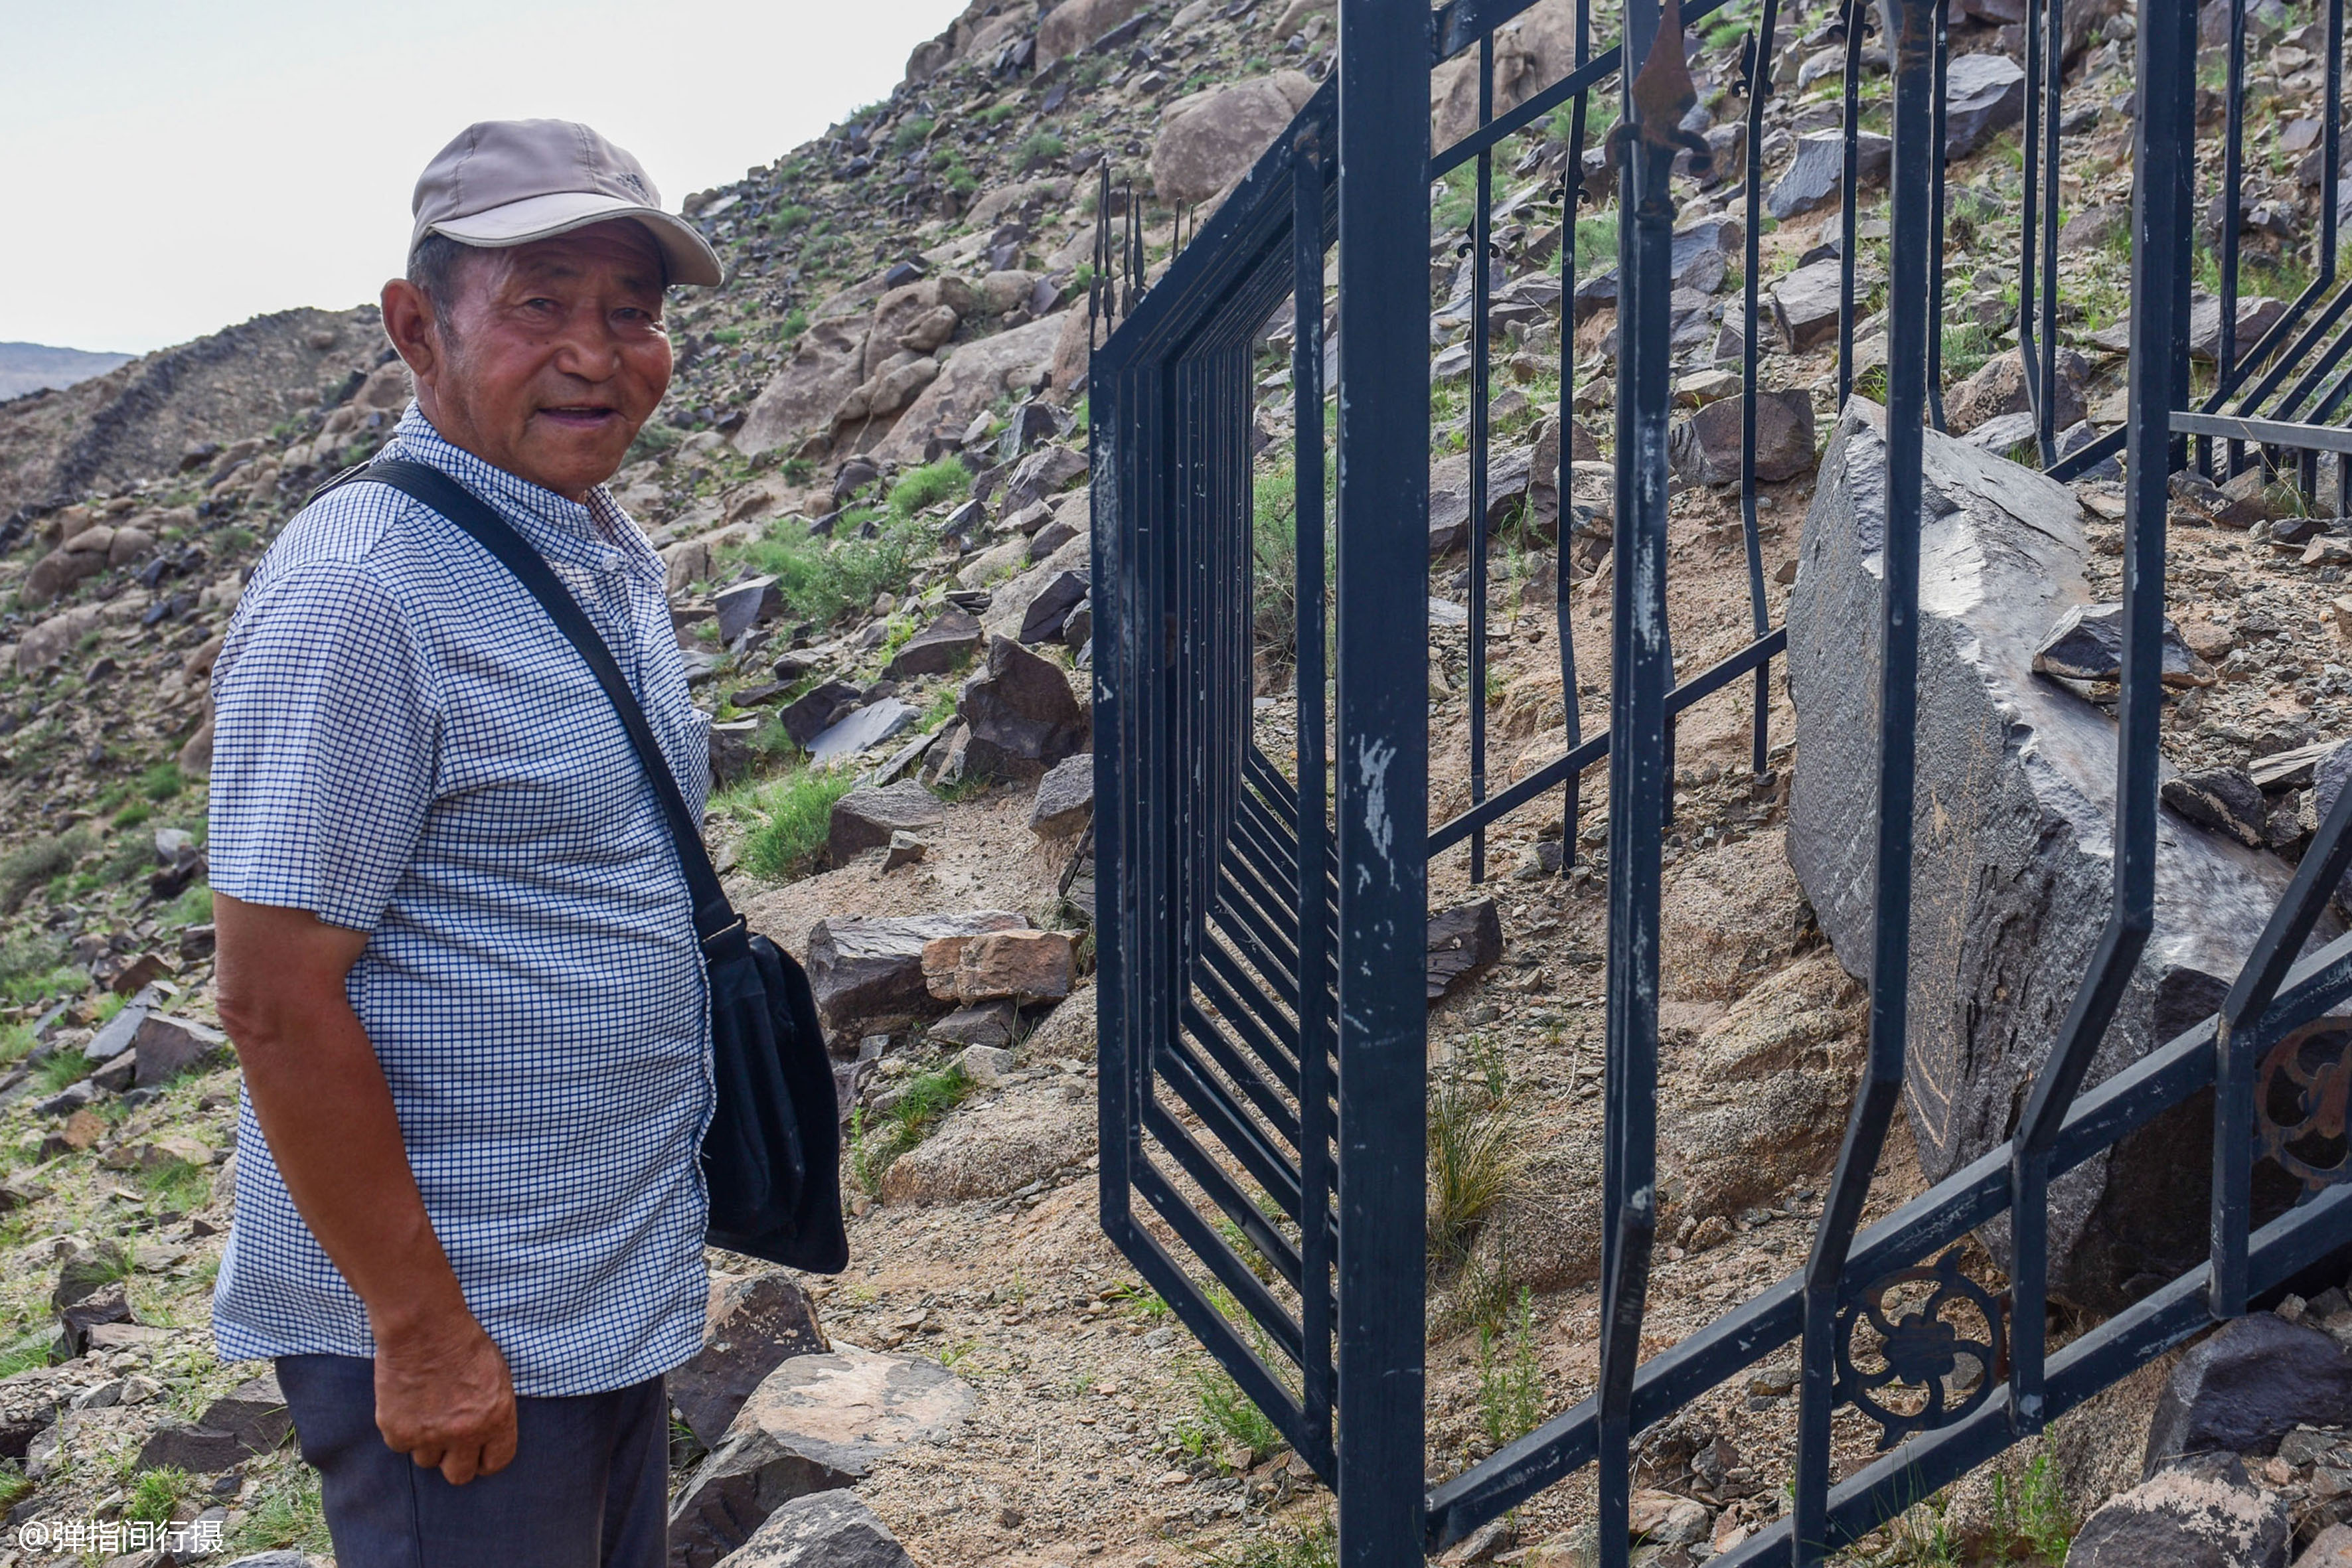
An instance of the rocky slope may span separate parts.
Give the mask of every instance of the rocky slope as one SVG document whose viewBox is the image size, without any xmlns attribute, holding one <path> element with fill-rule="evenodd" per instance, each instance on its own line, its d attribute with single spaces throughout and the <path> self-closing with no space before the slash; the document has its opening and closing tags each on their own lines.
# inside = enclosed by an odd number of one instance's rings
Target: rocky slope
<svg viewBox="0 0 2352 1568">
<path fill-rule="evenodd" d="M 724 1256 L 709 1349 L 679 1384 L 677 1562 L 748 1567 L 807 1542 L 947 1565 L 1322 1562 L 1327 1500 L 1100 1237 L 1094 1217 L 1084 370 L 1095 180 L 1108 163 L 1163 264 L 1179 205 L 1213 202 L 1329 67 L 1329 5 L 1281 0 L 976 0 L 883 102 L 687 207 L 728 258 L 730 283 L 675 308 L 679 380 L 615 486 L 668 558 L 680 637 L 714 731 L 713 839 L 751 921 L 808 960 L 826 1011 L 850 1133 L 853 1268 L 805 1288 Z M 275 315 L 0 410 L 0 1438 L 13 1522 L 207 1519 L 233 1548 L 325 1550 L 315 1497 L 254 1367 L 218 1364 L 203 1323 L 227 1214 L 236 1072 L 212 1025 L 204 848 L 206 672 L 247 573 L 312 484 L 374 447 L 407 385 L 364 310 Z M 1433 867 L 1432 909 L 1468 908 L 1469 942 L 1433 955 L 1433 1121 L 1493 1187 L 1433 1217 L 1432 1467 L 1448 1474 L 1592 1388 L 1603 933 L 1597 777 L 1573 869 L 1538 811 L 1493 833 L 1496 880 L 1474 888 L 1459 850 Z M 1685 716 L 1667 866 L 1662 1112 L 1670 1158 L 1653 1333 L 1664 1345 L 1786 1274 L 1803 1255 L 1863 1041 L 1862 994 L 1819 928 L 1786 851 L 1794 713 L 1776 679 L 1771 768 L 1750 772 L 1745 696 L 1727 693 Z M 1612 216 L 1576 225 L 1580 285 L 1563 301 L 1555 275 L 1564 146 L 1538 126 L 1501 162 L 1496 520 L 1489 773 L 1507 781 L 1558 755 L 1564 701 L 1605 721 Z M 2165 738 L 2187 826 L 2292 861 L 2311 832 L 2352 687 L 2334 594 L 2352 542 L 2244 481 L 2181 489 L 2175 615 L 2202 673 L 2168 705 Z M 1842 53 L 1820 5 L 1788 19 L 1767 123 L 1765 565 L 1776 620 L 1788 598 L 1833 395 L 1835 193 L 1819 155 Z M 1740 201 L 1724 178 L 1686 193 L 1678 274 L 1675 638 L 1687 671 L 1748 639 L 1735 473 Z M 1990 5 L 1958 24 L 1946 361 L 1951 429 L 1989 452 L 2015 446 L 2016 29 Z M 2161 1363 L 1873 1541 L 1860 1556 L 1905 1563 L 2052 1555 L 2090 1509 L 2138 1482 L 2141 1437 L 2170 1368 Z M 2072 6 L 2064 272 L 2071 408 L 2093 430 L 2118 419 L 2129 15 Z M 1645 1437 L 1642 1480 L 1656 1568 L 1700 1560 L 1775 1515 L 1794 1430 L 1786 1355 Z M 1466 273 L 1460 183 L 1439 193 L 1433 231 L 1432 815 L 1466 805 Z M 2332 1436 L 2269 1437 L 2240 1476 L 2309 1542 L 2340 1512 Z M 1583 1562 L 1588 1488 L 1545 1493 L 1457 1561 Z M 2266 16 L 2255 78 L 2266 126 L 2298 136 L 2320 86 L 2311 30 Z M 2267 226 L 2246 243 L 2289 294 L 2314 199 L 2291 163 L 2257 174 Z M 1545 5 L 1498 41 L 1506 103 L 1559 76 L 1573 40 Z M 1694 61 L 1719 146 L 1736 150 L 1738 33 L 1718 23 Z M 2081 485 L 2090 597 L 2116 596 L 2117 490 Z M 1557 571 L 1570 573 L 1580 687 L 1563 692 L 1549 605 Z M 1884 290 L 1883 173 L 1864 187 L 1863 288 Z M 1874 1213 L 1924 1184 L 1906 1129 L 1885 1156 Z M 1260 703 L 1270 754 L 1282 755 L 1294 699 L 1272 664 Z M 2293 1308 L 2319 1342 L 2352 1339 L 2340 1290 Z M 1560 311 L 1573 316 L 1574 429 L 1556 425 Z M 1441 136 L 1465 124 L 1459 68 L 1433 95 Z M 1287 431 L 1277 328 L 1262 426 Z M 1842 1419 L 1840 1462 L 1866 1458 L 1876 1429 Z M 1857 335 L 1864 389 L 1885 347 L 1874 318 Z M 1262 460 L 1262 496 L 1280 492 L 1279 438 Z M 2105 694 L 2091 668 L 2067 701 Z"/>
<path fill-rule="evenodd" d="M 79 382 L 116 368 L 134 356 L 121 353 L 94 352 L 22 342 L 0 342 L 0 402 L 44 389 L 63 390 Z"/>
</svg>

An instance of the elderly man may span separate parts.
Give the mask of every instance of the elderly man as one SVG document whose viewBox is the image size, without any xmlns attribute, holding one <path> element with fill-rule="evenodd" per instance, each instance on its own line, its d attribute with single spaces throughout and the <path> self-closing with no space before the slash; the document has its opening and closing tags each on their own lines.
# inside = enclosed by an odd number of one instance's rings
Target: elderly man
<svg viewBox="0 0 2352 1568">
<path fill-rule="evenodd" d="M 290 523 L 251 579 L 217 662 L 210 847 L 218 941 L 219 1009 L 244 1065 L 234 1224 L 218 1279 L 214 1321 L 224 1359 L 273 1357 L 343 1566 L 659 1564 L 665 1555 L 667 1408 L 662 1375 L 698 1349 L 707 1298 L 698 1145 L 713 1105 L 704 978 L 687 889 L 654 793 L 616 713 L 539 604 L 457 525 L 391 487 L 357 482 L 324 493 Z M 673 366 L 662 315 L 668 284 L 718 284 L 719 260 L 694 228 L 667 213 L 637 162 L 583 125 L 525 121 L 473 125 L 433 160 L 417 185 L 408 272 L 382 291 L 386 332 L 415 374 L 417 395 L 382 454 L 431 466 L 467 487 L 545 558 L 610 647 L 695 813 L 708 792 L 707 722 L 689 703 L 658 556 L 603 487 L 664 395 Z"/>
</svg>

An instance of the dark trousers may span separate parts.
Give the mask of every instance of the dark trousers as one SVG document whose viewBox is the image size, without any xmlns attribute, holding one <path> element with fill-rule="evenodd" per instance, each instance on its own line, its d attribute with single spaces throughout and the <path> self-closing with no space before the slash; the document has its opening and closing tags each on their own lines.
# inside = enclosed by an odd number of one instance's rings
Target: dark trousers
<svg viewBox="0 0 2352 1568">
<path fill-rule="evenodd" d="M 458 1487 L 386 1446 L 375 1424 L 372 1361 L 353 1357 L 310 1354 L 281 1357 L 275 1363 L 304 1458 L 320 1474 L 324 1510 L 340 1568 L 662 1568 L 667 1554 L 667 1405 L 661 1377 L 617 1390 L 579 1396 L 518 1398 L 518 1452 L 506 1468 Z"/>
</svg>

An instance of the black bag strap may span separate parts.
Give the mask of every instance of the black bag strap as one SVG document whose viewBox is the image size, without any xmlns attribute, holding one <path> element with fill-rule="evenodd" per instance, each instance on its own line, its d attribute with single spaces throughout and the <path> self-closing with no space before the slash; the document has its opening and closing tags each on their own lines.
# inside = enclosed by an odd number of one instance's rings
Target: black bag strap
<svg viewBox="0 0 2352 1568">
<path fill-rule="evenodd" d="M 689 810 L 636 699 L 599 633 L 541 554 L 470 489 L 436 468 L 411 459 L 385 458 L 346 471 L 315 491 L 312 500 L 349 482 L 374 482 L 403 491 L 457 525 L 501 563 L 535 599 L 587 664 L 625 730 L 662 808 L 692 900 L 697 934 L 705 947 L 742 922 L 727 898 Z"/>
</svg>

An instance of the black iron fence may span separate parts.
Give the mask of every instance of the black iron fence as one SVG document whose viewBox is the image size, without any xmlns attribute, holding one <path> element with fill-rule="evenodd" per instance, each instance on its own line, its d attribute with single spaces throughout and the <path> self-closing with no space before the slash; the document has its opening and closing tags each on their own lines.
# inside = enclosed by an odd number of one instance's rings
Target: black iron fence
<svg viewBox="0 0 2352 1568">
<path fill-rule="evenodd" d="M 2222 168 L 2200 183 L 2198 13 L 2190 0 L 2147 0 L 2137 8 L 2132 167 L 2128 417 L 2116 428 L 2059 426 L 2064 59 L 2073 44 L 2059 0 L 2028 0 L 2017 324 L 2034 449 L 2054 476 L 2120 456 L 2126 482 L 2125 604 L 2112 913 L 2008 1142 L 1867 1227 L 1861 1222 L 1904 1078 L 1914 820 L 1922 428 L 1942 423 L 1947 118 L 1946 18 L 1927 0 L 1854 1 L 1826 24 L 1843 37 L 1838 402 L 1854 391 L 1861 189 L 1882 112 L 1887 161 L 1884 399 L 1888 525 L 1879 631 L 1874 981 L 1866 1061 L 1810 1255 L 1801 1270 L 1672 1348 L 1643 1359 L 1655 1229 L 1662 827 L 1671 809 L 1678 714 L 1744 681 L 1759 773 L 1769 753 L 1770 625 L 1758 511 L 1764 108 L 1783 44 L 1780 0 L 1755 0 L 1731 135 L 1700 136 L 1677 24 L 1722 8 L 1627 0 L 1621 38 L 1597 48 L 1591 0 L 1577 0 L 1571 68 L 1556 82 L 1497 110 L 1495 33 L 1532 0 L 1341 1 L 1339 69 L 1095 354 L 1093 372 L 1102 1219 L 1112 1238 L 1246 1393 L 1336 1489 L 1343 1563 L 1388 1568 L 1460 1538 L 1587 1464 L 1595 1467 L 1602 1563 L 1626 1562 L 1637 1435 L 1791 1342 L 1801 1347 L 1798 1444 L 1783 1516 L 1720 1560 L 1816 1562 L 2352 1239 L 2344 1169 L 2293 1152 L 2344 1071 L 2352 937 L 2303 955 L 2352 857 L 2352 794 L 2339 802 L 2216 1016 L 2086 1090 L 2083 1083 L 2153 923 L 2168 492 L 2180 468 L 2254 466 L 2318 492 L 2312 454 L 2352 450 L 2328 422 L 2352 390 L 2352 289 L 2337 289 L 2342 0 L 2326 0 L 2321 195 L 2308 283 L 2250 343 L 2238 342 L 2245 58 L 2242 6 L 2231 10 L 2220 91 Z M 1426 1021 L 1423 970 L 1429 858 L 1465 846 L 1474 880 L 1486 873 L 1485 829 L 1561 790 L 1565 851 L 1579 845 L 1580 780 L 1607 763 L 1609 910 L 1599 1386 L 1464 1474 L 1426 1485 L 1423 1433 Z M 1498 787 L 1488 777 L 1486 691 L 1498 159 L 1557 170 L 1559 348 L 1554 607 L 1563 702 L 1561 755 Z M 1666 626 L 1676 183 L 1692 164 L 1742 180 L 1740 532 L 1748 641 L 1711 668 L 1678 677 Z M 2214 1102 L 2211 1258 L 2055 1349 L 2045 1340 L 2052 1181 L 2210 1091 Z M 1432 183 L 1470 170 L 1469 213 L 1444 289 L 1467 321 L 1467 808 L 1430 826 Z M 1596 185 L 1614 193 L 1617 322 L 1606 726 L 1586 731 L 1570 616 L 1580 199 Z M 1437 150 L 1429 143 L 1431 71 L 1473 59 L 1475 129 Z M 1969 1279 L 1955 1246 L 2004 1217 L 2012 1237 L 2007 1292 Z M 2210 372 L 2192 371 L 2192 288 L 2200 269 L 2219 278 L 2219 341 Z M 1880 1458 L 1840 1474 L 1830 1439 L 1842 1407 L 1878 1423 Z M 1261 425 L 1262 344 L 1288 336 L 1287 430 Z M 2256 1225 L 2250 1193 L 2258 1161 L 2290 1168 L 2305 1200 Z M 1269 529 L 1260 447 L 1276 438 L 1288 454 L 1280 526 Z M 1564 116 L 1553 144 L 1531 157 L 1506 143 Z"/>
</svg>

